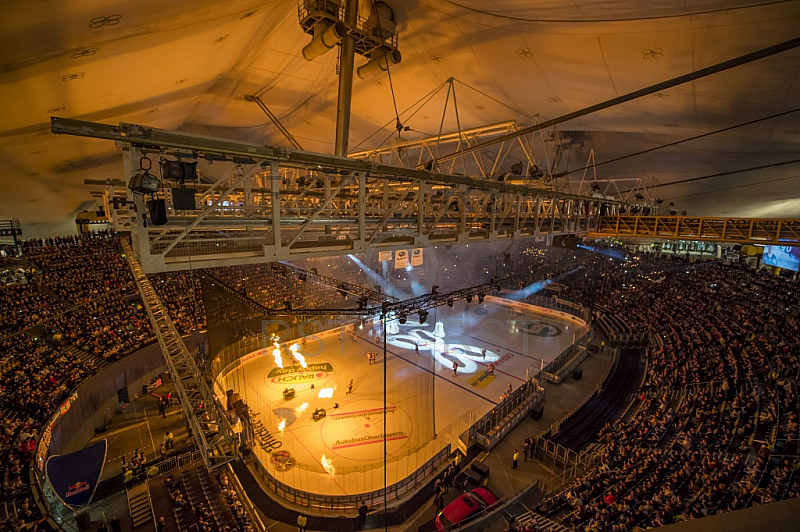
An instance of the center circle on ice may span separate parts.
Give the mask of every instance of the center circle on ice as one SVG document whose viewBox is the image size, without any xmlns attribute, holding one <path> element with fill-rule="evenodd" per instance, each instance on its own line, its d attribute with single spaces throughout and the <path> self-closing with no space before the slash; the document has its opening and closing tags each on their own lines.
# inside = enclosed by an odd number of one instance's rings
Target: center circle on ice
<svg viewBox="0 0 800 532">
<path fill-rule="evenodd" d="M 322 387 L 332 379 L 334 375 L 334 366 L 330 363 L 324 360 L 317 358 L 307 360 L 307 367 L 304 368 L 290 359 L 284 362 L 284 368 L 274 366 L 265 374 L 264 379 L 266 386 L 272 390 L 278 391 L 282 391 L 287 388 L 294 388 L 298 391 L 309 387 L 313 384 L 315 389 Z"/>
<path fill-rule="evenodd" d="M 413 427 L 411 419 L 403 409 L 395 405 L 389 404 L 384 415 L 383 402 L 374 400 L 363 400 L 347 404 L 333 411 L 329 410 L 321 429 L 323 441 L 332 454 L 351 460 L 375 462 L 383 459 L 383 446 L 384 422 L 386 422 L 386 445 L 389 456 L 408 446 Z"/>
</svg>

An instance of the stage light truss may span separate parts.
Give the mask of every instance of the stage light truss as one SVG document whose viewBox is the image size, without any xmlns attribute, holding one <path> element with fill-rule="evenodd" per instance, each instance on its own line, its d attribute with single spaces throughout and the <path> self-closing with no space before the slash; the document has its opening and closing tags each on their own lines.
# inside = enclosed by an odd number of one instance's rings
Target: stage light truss
<svg viewBox="0 0 800 532">
<path fill-rule="evenodd" d="M 168 157 L 199 160 L 196 211 L 173 210 L 169 181 L 164 182 L 168 223 L 156 227 L 148 222 L 144 198 L 135 195 L 128 216 L 135 256 L 146 273 L 359 253 L 414 247 L 489 242 L 507 238 L 535 237 L 544 240 L 555 235 L 587 233 L 596 230 L 599 215 L 616 213 L 629 204 L 603 198 L 552 191 L 522 183 L 390 165 L 377 161 L 356 159 L 193 135 L 130 124 L 116 126 L 52 117 L 52 132 L 112 140 L 122 147 L 125 179 L 130 180 L 139 170 L 142 157 Z"/>
<path fill-rule="evenodd" d="M 210 471 L 236 459 L 238 438 L 231 425 L 222 407 L 218 402 L 170 318 L 167 310 L 156 293 L 151 283 L 134 257 L 129 243 L 123 238 L 122 243 L 126 256 L 163 354 L 179 399 L 184 412 L 205 463 Z"/>
<path fill-rule="evenodd" d="M 632 216 L 617 215 L 600 217 L 599 227 L 588 236 L 600 238 L 649 239 L 674 239 L 766 245 L 800 245 L 800 220 L 796 219 L 727 218 L 711 217 L 663 216 Z"/>
<path fill-rule="evenodd" d="M 493 151 L 471 153 L 464 157 L 454 158 L 438 165 L 436 170 L 442 173 L 451 174 L 474 175 L 497 181 L 502 176 L 503 182 L 524 185 L 545 190 L 553 190 L 551 165 L 556 161 L 550 161 L 543 146 L 550 141 L 544 138 L 544 132 L 540 132 L 500 143 Z M 351 158 L 401 166 L 409 168 L 423 168 L 432 161 L 443 151 L 452 151 L 481 142 L 504 136 L 518 130 L 519 126 L 513 120 L 412 140 L 398 140 L 376 148 L 352 152 L 347 155 Z M 505 172 L 503 169 L 508 161 L 517 161 L 511 166 L 518 165 L 518 172 Z M 539 119 L 537 114 L 534 123 L 538 123 Z"/>
</svg>

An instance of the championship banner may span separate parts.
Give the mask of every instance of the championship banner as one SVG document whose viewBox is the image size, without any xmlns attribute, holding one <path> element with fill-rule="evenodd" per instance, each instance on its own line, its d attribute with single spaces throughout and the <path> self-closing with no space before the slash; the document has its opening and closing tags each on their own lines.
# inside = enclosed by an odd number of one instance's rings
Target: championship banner
<svg viewBox="0 0 800 532">
<path fill-rule="evenodd" d="M 384 262 L 392 260 L 393 251 L 379 251 L 379 260 L 380 262 Z"/>
<path fill-rule="evenodd" d="M 410 262 L 412 266 L 419 266 L 423 264 L 423 248 L 412 248 L 411 262 Z"/>
<path fill-rule="evenodd" d="M 405 268 L 409 266 L 409 261 L 408 250 L 395 250 L 395 269 Z"/>
<path fill-rule="evenodd" d="M 47 461 L 45 467 L 46 474 L 55 494 L 64 504 L 72 509 L 88 505 L 94 494 L 101 476 L 105 462 L 108 440 L 104 439 L 79 451 L 65 455 L 51 456 Z"/>
</svg>

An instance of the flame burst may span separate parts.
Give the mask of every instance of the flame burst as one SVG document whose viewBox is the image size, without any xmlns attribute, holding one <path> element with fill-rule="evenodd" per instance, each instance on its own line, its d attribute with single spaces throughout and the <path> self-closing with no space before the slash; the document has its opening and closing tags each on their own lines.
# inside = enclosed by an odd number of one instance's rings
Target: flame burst
<svg viewBox="0 0 800 532">
<path fill-rule="evenodd" d="M 330 475 L 334 475 L 335 473 L 335 467 L 333 466 L 331 461 L 323 454 L 321 458 L 321 463 L 326 472 L 330 474 Z"/>
<path fill-rule="evenodd" d="M 272 352 L 275 362 L 278 367 L 283 368 L 282 355 L 281 349 L 279 344 L 275 340 L 274 344 L 274 348 Z"/>
<path fill-rule="evenodd" d="M 296 343 L 291 345 L 289 349 L 292 355 L 298 362 L 302 368 L 306 368 L 307 364 L 303 355 L 299 352 L 300 346 Z"/>
<path fill-rule="evenodd" d="M 302 413 L 307 409 L 308 405 L 308 403 L 306 402 L 297 407 L 296 407 L 295 411 L 297 414 L 301 414 Z"/>
<path fill-rule="evenodd" d="M 320 390 L 318 394 L 318 398 L 332 398 L 334 391 L 334 389 L 330 387 L 326 388 L 324 388 Z"/>
<path fill-rule="evenodd" d="M 282 419 L 278 425 L 278 430 L 279 430 L 282 435 L 286 426 L 286 420 L 284 419 Z"/>
</svg>

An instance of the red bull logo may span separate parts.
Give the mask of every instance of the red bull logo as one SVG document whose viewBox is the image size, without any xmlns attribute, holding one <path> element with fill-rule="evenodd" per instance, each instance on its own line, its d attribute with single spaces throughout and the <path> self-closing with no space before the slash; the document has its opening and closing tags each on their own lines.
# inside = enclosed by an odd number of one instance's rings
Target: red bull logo
<svg viewBox="0 0 800 532">
<path fill-rule="evenodd" d="M 66 497 L 71 497 L 78 494 L 90 490 L 90 484 L 85 481 L 79 481 L 69 486 L 66 492 Z"/>
</svg>

